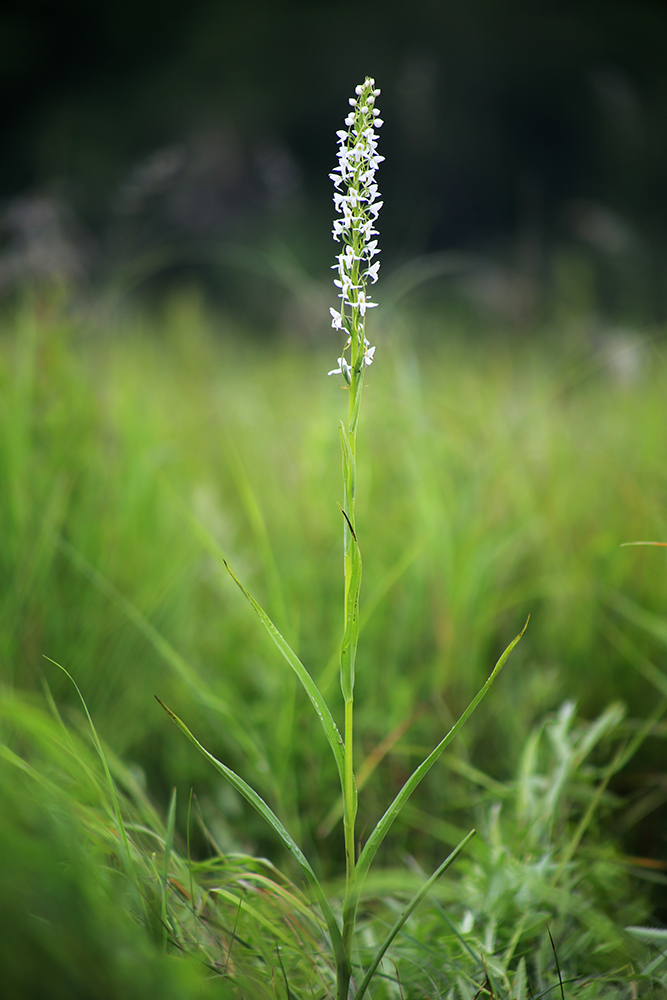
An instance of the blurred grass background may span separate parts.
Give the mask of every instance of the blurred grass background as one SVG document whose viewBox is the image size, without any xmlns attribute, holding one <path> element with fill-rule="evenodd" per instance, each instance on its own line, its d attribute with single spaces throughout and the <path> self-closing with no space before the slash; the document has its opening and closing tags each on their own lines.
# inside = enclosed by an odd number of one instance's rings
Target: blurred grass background
<svg viewBox="0 0 667 1000">
<path fill-rule="evenodd" d="M 209 824 L 225 848 L 271 850 L 262 826 L 192 753 L 153 700 L 156 693 L 201 734 L 203 742 L 249 778 L 255 772 L 274 809 L 328 857 L 317 832 L 330 808 L 336 782 L 308 704 L 263 636 L 245 602 L 201 541 L 204 529 L 267 609 L 334 703 L 338 686 L 336 652 L 341 627 L 338 421 L 345 407 L 344 391 L 325 375 L 330 355 L 301 345 L 255 342 L 244 331 L 210 315 L 193 295 L 170 301 L 160 321 L 138 317 L 106 332 L 75 321 L 48 299 L 25 304 L 6 324 L 1 346 L 2 414 L 2 670 L 4 682 L 19 690 L 39 690 L 45 674 L 58 705 L 75 704 L 69 682 L 42 658 L 49 655 L 75 675 L 103 737 L 117 754 L 141 768 L 148 788 L 166 804 L 170 787 L 197 788 Z M 396 741 L 373 778 L 363 805 L 362 827 L 404 780 L 411 760 L 434 742 L 486 676 L 503 647 L 531 614 L 530 628 L 499 683 L 467 729 L 458 752 L 501 781 L 512 773 L 524 740 L 538 717 L 574 698 L 589 718 L 617 698 L 639 719 L 653 706 L 655 685 L 642 657 L 659 666 L 664 658 L 665 574 L 661 549 L 620 548 L 623 541 L 665 538 L 665 424 L 662 411 L 667 359 L 659 330 L 601 350 L 546 332 L 511 346 L 488 333 L 471 342 L 452 317 L 394 309 L 371 333 L 381 348 L 369 379 L 359 457 L 358 520 L 364 559 L 363 637 L 359 662 L 359 732 L 365 757 L 393 731 Z M 661 852 L 662 744 L 654 740 L 626 792 L 652 814 L 632 848 L 654 857 Z M 435 774 L 417 795 L 437 815 L 452 807 L 461 787 Z"/>
<path fill-rule="evenodd" d="M 0 164 L 0 654 L 2 765 L 0 772 L 0 902 L 12 931 L 0 953 L 20 996 L 50 996 L 226 995 L 227 976 L 213 984 L 186 962 L 178 973 L 163 952 L 197 951 L 210 972 L 228 971 L 238 913 L 247 924 L 233 970 L 238 995 L 275 995 L 282 974 L 269 942 L 281 940 L 295 991 L 329 975 L 317 920 L 305 914 L 299 890 L 250 855 L 282 859 L 269 831 L 188 746 L 153 699 L 163 698 L 215 754 L 256 785 L 334 887 L 342 862 L 335 823 L 336 778 L 309 706 L 214 556 L 218 546 L 335 703 L 342 588 L 339 423 L 345 392 L 326 376 L 340 348 L 328 327 L 331 194 L 336 132 L 354 84 L 371 72 L 382 89 L 382 273 L 368 334 L 378 349 L 364 398 L 357 513 L 364 568 L 358 683 L 359 774 L 367 775 L 358 830 L 368 827 L 462 708 L 530 613 L 530 625 L 492 693 L 391 834 L 361 931 L 369 949 L 417 870 L 431 870 L 470 822 L 480 827 L 480 845 L 398 947 L 424 992 L 426 971 L 450 987 L 440 959 L 464 937 L 491 966 L 501 947 L 521 983 L 520 952 L 535 990 L 553 986 L 548 920 L 572 974 L 628 960 L 617 926 L 650 918 L 636 875 L 652 880 L 652 919 L 665 921 L 665 728 L 658 715 L 667 692 L 664 549 L 620 547 L 632 540 L 667 541 L 665 447 L 667 12 L 653 0 L 534 4 L 525 0 L 403 4 L 387 0 L 360 25 L 358 4 L 306 0 L 93 5 L 67 0 L 56 6 L 9 1 L 0 13 L 0 81 L 6 153 Z M 122 874 L 110 811 L 74 689 L 47 656 L 66 667 L 78 682 L 113 763 L 143 889 Z M 598 792 L 600 808 L 556 891 L 548 872 Z M 637 738 L 654 709 L 649 736 L 604 789 L 613 740 Z M 199 888 L 186 885 L 187 809 L 192 787 L 197 799 L 189 834 Z M 177 788 L 173 851 L 164 819 Z M 581 751 L 605 712 L 600 741 Z M 49 974 L 30 978 L 35 955 Z"/>
</svg>

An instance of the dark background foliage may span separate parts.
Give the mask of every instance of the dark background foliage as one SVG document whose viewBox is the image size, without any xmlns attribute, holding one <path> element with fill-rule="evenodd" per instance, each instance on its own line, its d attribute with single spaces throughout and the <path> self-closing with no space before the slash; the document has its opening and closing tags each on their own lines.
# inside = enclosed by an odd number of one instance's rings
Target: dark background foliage
<svg viewBox="0 0 667 1000">
<path fill-rule="evenodd" d="M 665 315 L 667 129 L 667 9 L 653 0 L 552 0 L 386 1 L 372 5 L 326 0 L 245 0 L 243 4 L 221 0 L 140 0 L 93 4 L 67 0 L 55 4 L 10 0 L 0 18 L 0 66 L 5 147 L 0 167 L 5 257 L 0 264 L 0 284 L 8 285 L 24 271 L 49 271 L 45 243 L 61 258 L 57 270 L 71 277 L 103 273 L 140 253 L 168 245 L 181 247 L 181 265 L 201 241 L 224 239 L 261 240 L 273 233 L 315 252 L 318 270 L 328 256 L 327 223 L 331 210 L 327 175 L 334 162 L 335 137 L 355 82 L 372 73 L 383 90 L 383 240 L 386 263 L 452 247 L 504 257 L 530 277 L 548 281 L 553 246 L 575 246 L 595 261 L 602 300 L 609 309 L 651 321 Z M 619 293 L 618 268 L 631 277 Z"/>
</svg>

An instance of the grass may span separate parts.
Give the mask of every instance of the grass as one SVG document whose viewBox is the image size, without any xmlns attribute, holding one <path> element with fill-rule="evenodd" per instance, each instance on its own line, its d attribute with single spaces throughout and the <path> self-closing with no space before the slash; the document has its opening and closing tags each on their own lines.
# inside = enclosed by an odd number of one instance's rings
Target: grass
<svg viewBox="0 0 667 1000">
<path fill-rule="evenodd" d="M 252 341 L 246 331 L 215 326 L 191 298 L 173 302 L 159 325 L 136 319 L 96 334 L 44 302 L 7 317 L 0 347 L 1 670 L 5 687 L 2 833 L 8 857 L 1 899 L 12 920 L 7 955 L 48 952 L 67 995 L 115 996 L 133 989 L 191 996 L 228 989 L 239 995 L 322 995 L 332 984 L 320 925 L 301 887 L 256 858 L 281 859 L 279 844 L 182 739 L 152 698 L 159 694 L 221 760 L 258 783 L 262 795 L 335 888 L 343 860 L 336 845 L 335 770 L 319 752 L 321 737 L 304 696 L 254 623 L 246 601 L 217 566 L 191 518 L 205 526 L 328 694 L 338 682 L 340 530 L 336 386 L 324 379 L 331 352 Z M 620 548 L 621 541 L 665 537 L 664 390 L 667 356 L 654 336 L 645 345 L 646 365 L 637 382 L 622 384 L 583 346 L 538 339 L 513 346 L 438 330 L 443 317 L 423 315 L 419 339 L 396 310 L 375 338 L 385 345 L 366 387 L 356 519 L 365 557 L 358 682 L 358 778 L 367 781 L 358 828 L 375 823 L 417 762 L 451 725 L 530 611 L 531 625 L 491 696 L 421 787 L 381 853 L 383 869 L 362 900 L 362 962 L 382 939 L 425 872 L 433 869 L 466 823 L 479 826 L 478 847 L 435 887 L 395 941 L 373 996 L 475 996 L 487 975 L 494 995 L 528 996 L 558 985 L 548 926 L 564 973 L 576 979 L 576 996 L 649 995 L 641 970 L 663 976 L 658 932 L 624 932 L 653 919 L 637 876 L 660 877 L 663 735 L 655 693 L 666 684 L 659 665 L 665 643 L 663 551 Z M 65 665 L 82 691 L 107 753 L 131 841 L 132 874 L 123 867 L 119 824 L 72 685 L 44 654 Z M 29 962 L 11 964 L 18 997 L 44 988 L 21 980 Z M 53 717 L 41 695 L 44 675 L 65 723 Z M 173 825 L 149 804 L 147 787 Z M 580 720 L 562 703 L 577 698 L 579 707 Z M 186 952 L 204 962 L 174 961 Z"/>
</svg>

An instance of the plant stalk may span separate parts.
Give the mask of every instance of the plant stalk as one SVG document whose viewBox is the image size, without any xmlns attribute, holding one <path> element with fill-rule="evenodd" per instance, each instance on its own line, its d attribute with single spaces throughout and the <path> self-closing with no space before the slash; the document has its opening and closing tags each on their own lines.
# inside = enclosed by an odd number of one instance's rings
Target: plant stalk
<svg viewBox="0 0 667 1000">
<path fill-rule="evenodd" d="M 345 440 L 343 444 L 344 512 L 344 607 L 345 635 L 341 657 L 341 685 L 345 702 L 343 793 L 344 817 L 344 836 L 346 863 L 346 888 L 343 909 L 342 941 L 347 960 L 347 967 L 338 969 L 337 1000 L 347 1000 L 351 970 L 351 957 L 356 911 L 353 889 L 356 864 L 355 826 L 357 806 L 357 795 L 354 771 L 354 668 L 358 635 L 358 616 L 357 609 L 361 562 L 355 529 L 356 433 L 363 380 L 363 370 L 358 370 L 361 357 L 359 335 L 355 329 L 352 339 L 352 373 L 349 391 L 349 418 L 346 438 L 348 447 L 346 456 Z"/>
</svg>

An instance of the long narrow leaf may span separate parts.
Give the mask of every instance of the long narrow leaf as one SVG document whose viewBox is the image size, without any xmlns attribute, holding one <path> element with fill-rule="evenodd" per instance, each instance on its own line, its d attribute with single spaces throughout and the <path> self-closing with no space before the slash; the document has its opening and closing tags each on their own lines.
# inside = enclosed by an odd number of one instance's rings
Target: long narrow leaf
<svg viewBox="0 0 667 1000">
<path fill-rule="evenodd" d="M 408 918 L 424 897 L 435 882 L 456 859 L 477 832 L 473 829 L 468 834 L 457 846 L 447 858 L 421 887 L 399 916 L 378 949 L 365 975 L 355 996 L 355 1000 L 361 1000 L 369 986 L 373 976 L 386 952 Z"/>
<path fill-rule="evenodd" d="M 343 785 L 343 742 L 324 697 L 306 668 L 273 623 L 269 617 L 232 571 L 220 547 L 211 534 L 186 506 L 178 495 L 172 490 L 172 494 L 189 520 L 196 535 L 217 562 L 223 565 L 251 605 L 274 642 L 298 677 L 319 717 L 334 756 L 338 770 L 342 789 Z"/>
<path fill-rule="evenodd" d="M 251 604 L 257 616 L 299 679 L 319 718 L 334 756 L 342 790 L 343 786 L 343 741 L 324 697 L 310 674 L 289 644 L 282 636 L 265 611 L 232 571 L 220 547 L 211 533 L 194 515 L 177 494 L 172 490 L 172 494 L 189 520 L 196 535 L 217 562 L 223 565 L 241 592 Z"/>
<path fill-rule="evenodd" d="M 163 864 L 161 909 L 164 945 L 166 950 L 168 937 L 167 936 L 168 929 L 167 920 L 167 901 L 171 855 L 173 846 L 177 795 L 177 791 L 174 786 L 170 799 L 165 837 Z"/>
<path fill-rule="evenodd" d="M 347 963 L 340 931 L 336 919 L 319 882 L 306 857 L 278 818 L 255 790 L 238 775 L 215 757 L 200 743 L 181 719 L 172 712 L 156 695 L 156 699 L 182 732 L 198 749 L 204 756 L 254 808 L 277 834 L 286 848 L 295 859 L 314 890 L 330 935 L 337 966 Z"/>
<path fill-rule="evenodd" d="M 527 985 L 526 966 L 525 956 L 522 956 L 518 964 L 511 991 L 511 1000 L 526 1000 L 526 989 Z"/>
<path fill-rule="evenodd" d="M 237 906 L 235 925 L 236 926 L 241 912 L 248 914 L 269 934 L 289 947 L 294 945 L 293 938 L 286 932 L 275 921 L 268 918 L 245 899 L 243 895 L 239 896 L 225 888 L 213 885 L 207 892 L 216 899 L 224 900 Z"/>
<path fill-rule="evenodd" d="M 355 873 L 352 890 L 353 897 L 357 899 L 374 857 L 384 839 L 407 800 L 449 744 L 465 724 L 470 716 L 486 695 L 512 651 L 525 633 L 529 618 L 523 628 L 502 654 L 486 682 L 447 734 L 426 759 L 416 769 L 401 789 L 372 832 L 360 856 Z"/>
<path fill-rule="evenodd" d="M 305 690 L 319 718 L 333 753 L 342 784 L 344 771 L 343 750 L 343 741 L 327 704 L 315 682 L 306 668 L 262 608 L 235 575 L 224 558 L 222 560 L 230 575 L 249 602 L 274 642 L 296 674 Z"/>
<path fill-rule="evenodd" d="M 101 761 L 107 785 L 109 791 L 114 815 L 119 836 L 124 849 L 127 871 L 138 892 L 140 891 L 132 853 L 125 824 L 123 820 L 120 803 L 115 785 L 109 767 L 105 753 L 83 695 L 76 681 L 66 668 L 48 656 L 43 657 L 59 668 L 68 678 L 74 687 L 80 700 L 87 718 L 95 748 Z"/>
<path fill-rule="evenodd" d="M 386 595 L 402 576 L 424 549 L 424 541 L 418 541 L 415 545 L 400 557 L 385 574 L 374 591 L 364 600 L 363 611 L 360 607 L 359 627 L 360 633 Z M 318 682 L 321 691 L 326 691 L 332 683 L 339 664 L 339 652 L 335 650 L 319 677 Z"/>
</svg>

